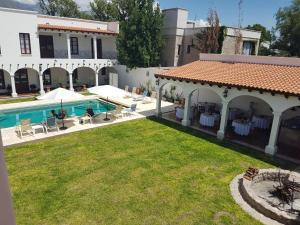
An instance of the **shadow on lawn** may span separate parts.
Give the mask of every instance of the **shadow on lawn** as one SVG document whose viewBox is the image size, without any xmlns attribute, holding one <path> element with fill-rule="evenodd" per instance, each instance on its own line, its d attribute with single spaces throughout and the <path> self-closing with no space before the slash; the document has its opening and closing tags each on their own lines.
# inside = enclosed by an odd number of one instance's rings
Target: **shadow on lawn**
<svg viewBox="0 0 300 225">
<path fill-rule="evenodd" d="M 264 153 L 257 150 L 250 149 L 250 148 L 233 143 L 227 140 L 219 141 L 216 137 L 206 134 L 194 129 L 189 127 L 185 127 L 170 121 L 166 120 L 162 118 L 158 118 L 154 116 L 150 117 L 147 118 L 147 119 L 164 125 L 177 130 L 203 139 L 217 145 L 228 148 L 228 149 L 233 151 L 238 152 L 265 162 L 277 167 L 279 167 L 283 169 L 291 170 L 295 170 L 299 165 L 298 165 L 294 163 L 277 158 L 276 156 L 272 157 L 265 154 Z"/>
</svg>

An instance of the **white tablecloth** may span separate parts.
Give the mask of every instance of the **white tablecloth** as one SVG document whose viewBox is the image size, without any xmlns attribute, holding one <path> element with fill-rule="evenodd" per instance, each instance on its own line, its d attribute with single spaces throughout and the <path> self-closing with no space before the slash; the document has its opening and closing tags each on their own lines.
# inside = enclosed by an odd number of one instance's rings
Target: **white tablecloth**
<svg viewBox="0 0 300 225">
<path fill-rule="evenodd" d="M 270 126 L 270 122 L 271 122 L 270 118 L 261 116 L 253 116 L 252 120 L 253 124 L 254 127 L 257 128 L 264 129 L 268 129 Z"/>
<path fill-rule="evenodd" d="M 211 115 L 203 113 L 200 116 L 200 118 L 199 123 L 204 126 L 210 127 L 214 127 L 216 116 L 217 115 Z"/>
<path fill-rule="evenodd" d="M 176 110 L 176 118 L 179 119 L 183 119 L 184 115 L 184 108 L 177 107 Z"/>
<path fill-rule="evenodd" d="M 248 136 L 250 134 L 251 128 L 251 122 L 245 123 L 237 121 L 234 121 L 233 120 L 232 125 L 234 128 L 234 132 L 239 135 L 244 136 Z"/>
</svg>

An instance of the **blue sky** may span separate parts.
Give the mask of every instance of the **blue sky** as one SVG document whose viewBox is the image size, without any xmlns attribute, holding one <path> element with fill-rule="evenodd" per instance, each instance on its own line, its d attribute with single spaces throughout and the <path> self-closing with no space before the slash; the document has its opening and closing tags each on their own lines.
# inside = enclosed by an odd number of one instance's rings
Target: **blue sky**
<svg viewBox="0 0 300 225">
<path fill-rule="evenodd" d="M 232 26 L 236 26 L 238 23 L 238 0 L 159 0 L 162 9 L 168 8 L 179 7 L 185 8 L 189 10 L 189 19 L 204 19 L 207 17 L 208 9 L 211 8 L 215 8 L 220 16 L 221 22 L 223 25 Z M 289 6 L 292 0 L 244 0 L 242 9 L 243 15 L 243 21 L 242 25 L 246 26 L 249 24 L 259 23 L 271 29 L 273 25 L 274 27 L 276 22 L 274 15 L 280 7 Z"/>
</svg>

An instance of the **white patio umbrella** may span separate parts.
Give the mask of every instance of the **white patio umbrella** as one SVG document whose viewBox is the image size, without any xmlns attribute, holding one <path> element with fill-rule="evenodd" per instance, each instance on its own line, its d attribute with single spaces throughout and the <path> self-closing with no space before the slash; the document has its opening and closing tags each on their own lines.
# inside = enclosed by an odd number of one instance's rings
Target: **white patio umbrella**
<svg viewBox="0 0 300 225">
<path fill-rule="evenodd" d="M 65 100 L 80 99 L 84 98 L 84 96 L 80 94 L 73 91 L 68 90 L 63 88 L 57 88 L 41 96 L 37 97 L 38 100 Z"/>
<path fill-rule="evenodd" d="M 95 94 L 103 98 L 108 98 L 106 97 L 115 98 L 122 98 L 128 94 L 126 91 L 113 86 L 108 85 L 104 85 L 102 86 L 97 86 L 90 88 L 88 88 L 88 92 Z"/>
<path fill-rule="evenodd" d="M 58 88 L 49 92 L 44 95 L 37 97 L 38 100 L 61 100 L 61 111 L 63 111 L 63 107 L 62 102 L 64 100 L 70 100 L 83 99 L 85 96 L 82 95 L 73 91 L 68 90 L 63 88 Z M 63 130 L 68 128 L 64 126 L 64 118 L 62 118 L 62 127 L 59 129 Z"/>
</svg>

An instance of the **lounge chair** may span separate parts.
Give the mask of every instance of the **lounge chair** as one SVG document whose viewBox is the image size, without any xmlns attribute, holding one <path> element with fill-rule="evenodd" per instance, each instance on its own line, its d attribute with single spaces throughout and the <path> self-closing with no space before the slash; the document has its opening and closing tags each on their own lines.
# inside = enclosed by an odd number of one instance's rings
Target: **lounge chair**
<svg viewBox="0 0 300 225">
<path fill-rule="evenodd" d="M 132 112 L 133 114 L 136 110 L 137 106 L 137 104 L 133 104 L 129 107 L 131 108 L 127 108 L 122 110 L 122 114 L 125 116 L 132 115 Z"/>
<path fill-rule="evenodd" d="M 152 92 L 150 97 L 146 97 L 144 98 L 142 103 L 145 104 L 152 103 L 155 98 L 156 100 L 157 94 L 157 93 L 153 91 L 154 92 Z"/>
<path fill-rule="evenodd" d="M 59 128 L 57 124 L 56 119 L 55 117 L 49 117 L 51 118 L 47 118 L 46 123 L 44 125 L 46 133 L 48 133 L 49 130 L 55 130 L 59 131 Z"/>
<path fill-rule="evenodd" d="M 116 119 L 123 117 L 122 116 L 123 107 L 119 105 L 116 107 L 116 109 L 109 113 L 109 115 Z"/>
<path fill-rule="evenodd" d="M 147 98 L 148 92 L 146 91 L 144 91 L 142 96 L 138 96 L 133 98 L 133 101 L 143 101 Z"/>
<path fill-rule="evenodd" d="M 17 131 L 19 132 L 21 138 L 23 138 L 24 133 L 25 134 L 34 135 L 35 133 L 33 128 L 31 124 L 31 120 L 29 119 L 24 119 L 26 120 L 21 120 L 21 124 L 17 127 Z"/>
</svg>

